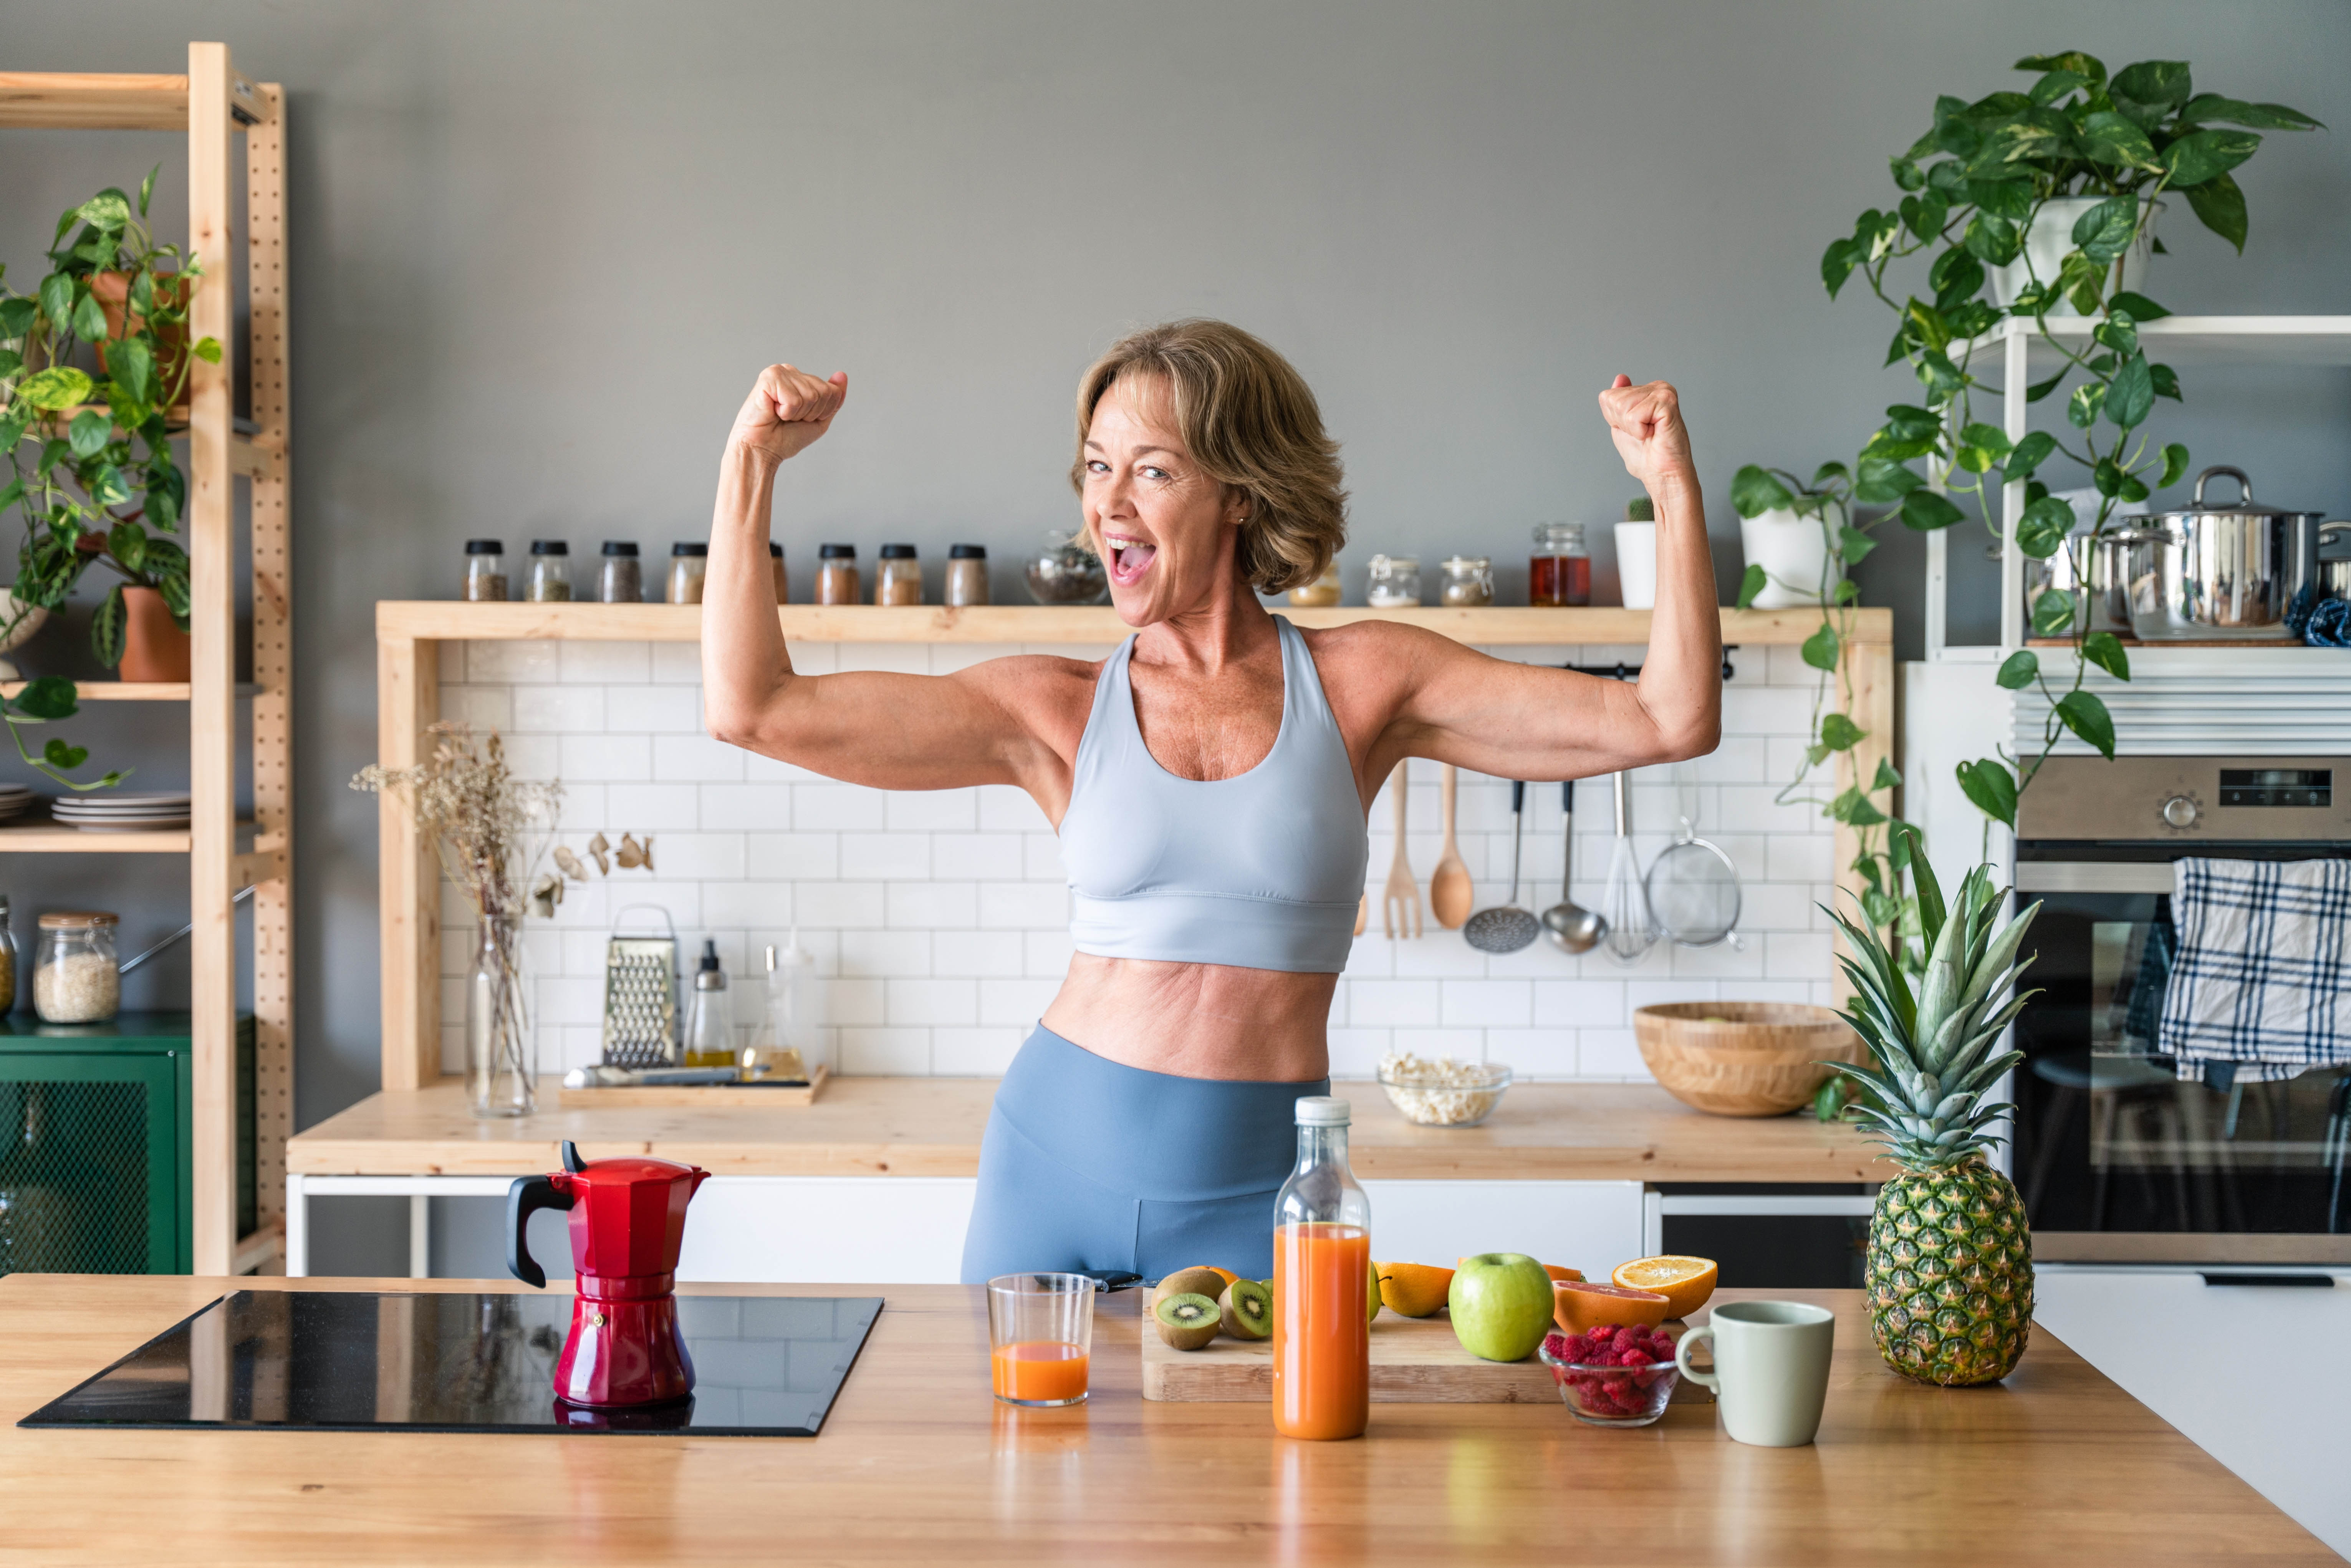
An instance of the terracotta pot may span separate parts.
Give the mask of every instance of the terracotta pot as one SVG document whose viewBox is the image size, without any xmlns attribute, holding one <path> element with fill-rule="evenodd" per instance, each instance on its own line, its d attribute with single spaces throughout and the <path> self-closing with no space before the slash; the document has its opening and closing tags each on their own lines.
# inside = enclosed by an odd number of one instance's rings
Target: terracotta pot
<svg viewBox="0 0 2351 1568">
<path fill-rule="evenodd" d="M 1692 1108 L 1713 1114 L 1752 1117 L 1783 1114 L 1809 1103 L 1832 1070 L 1815 1063 L 1864 1061 L 1860 1038 L 1829 1008 L 1790 1003 L 1710 1001 L 1657 1004 L 1635 1010 L 1635 1037 L 1646 1064 L 1665 1089 Z"/>
<path fill-rule="evenodd" d="M 191 681 L 192 652 L 190 634 L 176 626 L 162 595 L 156 590 L 135 586 L 123 589 L 126 617 L 125 648 L 118 674 L 121 681 L 138 683 L 185 683 Z"/>
<path fill-rule="evenodd" d="M 105 316 L 109 338 L 123 336 L 131 277 L 119 272 L 102 271 L 92 275 L 89 284 Z M 157 327 L 157 386 L 173 385 L 181 374 L 188 356 L 188 338 L 186 323 Z M 173 308 L 184 308 L 186 286 L 181 274 L 157 275 L 154 285 L 156 298 Z M 105 367 L 105 350 L 102 343 L 97 349 L 101 370 Z M 174 407 L 174 413 L 183 413 L 188 405 L 184 401 Z"/>
</svg>

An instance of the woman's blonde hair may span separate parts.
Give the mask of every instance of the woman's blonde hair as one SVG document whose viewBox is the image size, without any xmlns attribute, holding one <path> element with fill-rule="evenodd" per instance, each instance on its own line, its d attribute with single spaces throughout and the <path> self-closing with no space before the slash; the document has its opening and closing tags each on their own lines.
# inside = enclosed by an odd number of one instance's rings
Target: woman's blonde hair
<svg viewBox="0 0 2351 1568">
<path fill-rule="evenodd" d="M 1168 387 L 1176 426 L 1192 457 L 1209 476 L 1243 493 L 1248 506 L 1237 545 L 1237 570 L 1260 592 L 1276 593 L 1315 581 L 1345 542 L 1345 496 L 1337 444 L 1326 435 L 1316 400 L 1301 377 L 1283 357 L 1256 337 L 1223 321 L 1192 319 L 1147 328 L 1120 340 L 1084 373 L 1076 402 L 1078 455 L 1071 470 L 1072 485 L 1082 490 L 1086 469 L 1085 440 L 1101 397 L 1123 378 L 1157 377 Z"/>
</svg>

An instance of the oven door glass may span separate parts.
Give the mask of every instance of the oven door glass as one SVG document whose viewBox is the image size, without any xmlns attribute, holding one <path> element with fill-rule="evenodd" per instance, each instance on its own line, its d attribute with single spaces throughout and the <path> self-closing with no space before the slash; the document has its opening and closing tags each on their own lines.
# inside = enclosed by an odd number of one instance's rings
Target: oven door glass
<svg viewBox="0 0 2351 1568">
<path fill-rule="evenodd" d="M 2176 941 L 2168 895 L 2145 893 L 2046 893 L 2032 934 L 2038 955 L 2024 985 L 2041 989 L 2018 1017 L 2014 1038 L 2028 1060 L 2015 1071 L 2015 1167 L 2042 1257 L 2122 1260 L 2302 1262 L 2351 1260 L 2351 1194 L 2344 1191 L 2350 1072 L 2322 1067 L 2280 1082 L 2183 1078 L 2155 1046 Z M 2189 1242 L 2194 1234 L 2244 1240 Z"/>
</svg>

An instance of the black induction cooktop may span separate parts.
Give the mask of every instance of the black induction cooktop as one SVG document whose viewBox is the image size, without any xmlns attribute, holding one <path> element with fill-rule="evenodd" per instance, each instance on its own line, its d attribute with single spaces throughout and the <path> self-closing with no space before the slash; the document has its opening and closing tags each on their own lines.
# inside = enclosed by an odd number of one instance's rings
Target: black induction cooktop
<svg viewBox="0 0 2351 1568">
<path fill-rule="evenodd" d="M 694 1396 L 683 1404 L 597 1412 L 558 1403 L 551 1373 L 569 1328 L 571 1297 L 561 1293 L 383 1293 L 241 1291 L 219 1299 L 18 1424 L 26 1427 L 72 1427 L 485 1432 L 688 1433 L 698 1436 L 816 1437 L 883 1305 L 882 1298 L 680 1295 L 678 1319 L 698 1376 Z"/>
</svg>

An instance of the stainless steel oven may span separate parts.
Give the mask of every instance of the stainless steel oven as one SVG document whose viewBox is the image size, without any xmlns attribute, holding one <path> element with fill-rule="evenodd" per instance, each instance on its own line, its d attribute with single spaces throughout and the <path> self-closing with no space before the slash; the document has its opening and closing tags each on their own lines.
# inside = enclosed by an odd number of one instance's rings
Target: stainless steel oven
<svg viewBox="0 0 2351 1568">
<path fill-rule="evenodd" d="M 2031 939 L 2039 955 L 2026 983 L 2042 990 L 2017 1017 L 2014 1040 L 2027 1059 L 2014 1074 L 2014 1170 L 2034 1228 L 2035 1257 L 2051 1261 L 2351 1264 L 2351 1197 L 2344 1172 L 2351 1131 L 2351 1069 L 2318 1065 L 2283 1081 L 2249 1082 L 2222 1069 L 2183 1071 L 2155 1045 L 2174 946 L 2173 862 L 2180 858 L 2298 859 L 2351 856 L 2351 757 L 2052 758 L 2019 803 L 2016 880 L 2020 899 L 2043 903 Z"/>
</svg>

